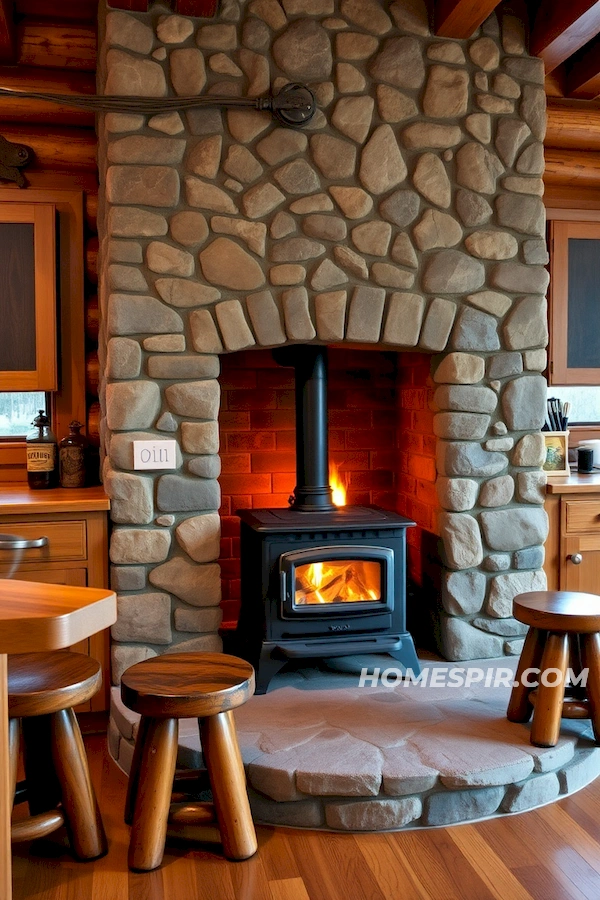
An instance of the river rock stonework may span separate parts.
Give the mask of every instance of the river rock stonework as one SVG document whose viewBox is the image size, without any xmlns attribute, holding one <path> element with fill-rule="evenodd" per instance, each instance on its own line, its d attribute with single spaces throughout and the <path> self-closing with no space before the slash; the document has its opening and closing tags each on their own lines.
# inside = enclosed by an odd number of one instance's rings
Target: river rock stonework
<svg viewBox="0 0 600 900">
<path fill-rule="evenodd" d="M 308 83 L 318 100 L 318 114 L 303 132 L 284 129 L 266 111 L 206 109 L 151 117 L 110 114 L 100 122 L 100 165 L 103 190 L 101 269 L 104 482 L 113 502 L 112 575 L 123 616 L 113 634 L 113 678 L 138 659 L 173 650 L 219 650 L 219 600 L 219 353 L 294 342 L 344 342 L 429 353 L 434 394 L 442 571 L 439 611 L 441 647 L 450 660 L 512 652 L 506 636 L 513 594 L 544 585 L 542 545 L 546 535 L 539 431 L 544 415 L 545 318 L 544 213 L 539 179 L 545 116 L 542 61 L 528 58 L 510 20 L 491 16 L 470 40 L 450 41 L 432 36 L 420 0 L 373 3 L 227 0 L 215 21 L 169 15 L 162 5 L 136 15 L 106 10 L 99 73 L 106 92 L 127 96 L 262 95 L 299 79 Z M 144 436 L 178 441 L 178 471 L 134 473 L 131 442 L 143 430 Z"/>
</svg>

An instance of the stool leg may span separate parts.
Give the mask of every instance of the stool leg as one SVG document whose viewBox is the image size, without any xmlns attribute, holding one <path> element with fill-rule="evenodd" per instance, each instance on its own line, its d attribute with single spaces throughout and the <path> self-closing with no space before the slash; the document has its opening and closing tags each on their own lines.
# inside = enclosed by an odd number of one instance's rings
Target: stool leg
<svg viewBox="0 0 600 900">
<path fill-rule="evenodd" d="M 141 871 L 149 871 L 158 867 L 162 863 L 178 746 L 178 719 L 150 719 L 142 734 L 138 733 L 137 741 L 143 740 L 138 776 L 138 780 L 128 858 L 130 869 Z"/>
<path fill-rule="evenodd" d="M 9 742 L 9 787 L 11 802 L 15 795 L 17 780 L 18 754 L 19 746 L 19 719 L 15 718 L 9 718 L 9 728 L 8 732 Z"/>
<path fill-rule="evenodd" d="M 133 817 L 136 799 L 139 783 L 139 775 L 141 766 L 143 750 L 147 737 L 148 726 L 151 720 L 142 716 L 139 722 L 129 776 L 125 805 L 124 820 L 127 825 L 131 825 L 133 821 Z"/>
<path fill-rule="evenodd" d="M 600 743 L 600 633 L 582 635 L 582 659 L 584 668 L 588 667 L 588 675 L 586 689 L 587 700 L 595 738 Z"/>
<path fill-rule="evenodd" d="M 535 628 L 529 628 L 520 657 L 515 678 L 516 684 L 512 690 L 507 712 L 507 717 L 511 722 L 529 722 L 533 710 L 528 698 L 532 688 L 522 683 L 522 675 L 527 669 L 540 668 L 546 637 L 546 632 Z"/>
<path fill-rule="evenodd" d="M 247 859 L 257 851 L 257 842 L 247 794 L 245 774 L 236 734 L 233 713 L 228 711 L 200 720 L 201 741 L 203 755 L 209 774 L 218 823 L 225 855 L 231 859 Z"/>
<path fill-rule="evenodd" d="M 52 762 L 51 741 L 51 715 L 40 715 L 42 716 L 26 717 L 21 720 L 24 757 L 25 778 L 27 787 L 27 800 L 31 816 L 57 808 L 61 798 L 61 790 L 55 768 Z"/>
<path fill-rule="evenodd" d="M 72 850 L 76 857 L 83 860 L 93 860 L 106 853 L 108 848 L 105 834 L 89 771 L 85 749 L 77 720 L 72 709 L 65 709 L 52 714 L 51 742 L 53 763 L 61 786 L 62 802 Z"/>
<path fill-rule="evenodd" d="M 546 645 L 542 659 L 540 680 L 547 669 L 558 669 L 562 676 L 555 686 L 545 686 L 541 679 L 537 690 L 537 694 L 530 739 L 532 744 L 545 747 L 555 746 L 558 740 L 565 690 L 565 682 L 569 658 L 569 648 L 568 635 L 564 633 L 550 633 L 547 638 Z"/>
</svg>

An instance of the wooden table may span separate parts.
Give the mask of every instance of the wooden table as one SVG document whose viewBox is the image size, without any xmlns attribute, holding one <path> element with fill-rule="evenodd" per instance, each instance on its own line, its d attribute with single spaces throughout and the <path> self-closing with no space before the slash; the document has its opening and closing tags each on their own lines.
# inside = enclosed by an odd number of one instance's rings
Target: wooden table
<svg viewBox="0 0 600 900">
<path fill-rule="evenodd" d="M 112 625 L 116 620 L 116 595 L 109 590 L 8 580 L 0 580 L 0 898 L 11 900 L 12 891 L 10 821 L 12 802 L 9 791 L 7 654 L 50 650 L 68 647 Z"/>
</svg>

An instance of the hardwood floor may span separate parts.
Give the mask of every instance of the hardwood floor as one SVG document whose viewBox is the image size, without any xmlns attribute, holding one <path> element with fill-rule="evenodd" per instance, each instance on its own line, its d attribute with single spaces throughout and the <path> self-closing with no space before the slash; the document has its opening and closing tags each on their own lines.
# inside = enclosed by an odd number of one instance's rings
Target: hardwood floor
<svg viewBox="0 0 600 900">
<path fill-rule="evenodd" d="M 14 900 L 181 900 L 598 900 L 600 893 L 600 780 L 569 798 L 536 811 L 477 824 L 399 833 L 353 835 L 258 827 L 259 852 L 246 862 L 229 863 L 215 853 L 186 844 L 168 844 L 162 869 L 144 875 L 128 872 L 126 862 L 129 831 L 122 818 L 127 779 L 108 757 L 103 735 L 85 739 L 110 846 L 108 855 L 94 863 L 76 863 L 60 843 L 59 831 L 39 846 L 17 845 L 14 856 Z"/>
</svg>

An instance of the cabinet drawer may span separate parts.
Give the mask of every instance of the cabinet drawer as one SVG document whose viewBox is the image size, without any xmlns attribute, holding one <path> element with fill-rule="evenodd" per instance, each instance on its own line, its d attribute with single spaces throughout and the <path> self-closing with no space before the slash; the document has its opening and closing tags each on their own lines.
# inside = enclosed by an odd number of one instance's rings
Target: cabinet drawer
<svg viewBox="0 0 600 900">
<path fill-rule="evenodd" d="M 20 553 L 19 560 L 23 562 L 37 561 L 72 560 L 85 559 L 87 554 L 86 543 L 86 521 L 69 521 L 67 522 L 41 522 L 36 524 L 11 522 L 0 524 L 0 532 L 9 534 L 29 539 L 39 538 L 45 536 L 48 540 L 48 544 L 42 548 L 19 551 L 0 551 L 0 562 L 10 563 Z"/>
<path fill-rule="evenodd" d="M 571 533 L 576 532 L 581 532 L 600 531 L 600 502 L 596 501 L 592 502 L 579 502 L 566 502 L 566 531 Z"/>
</svg>

